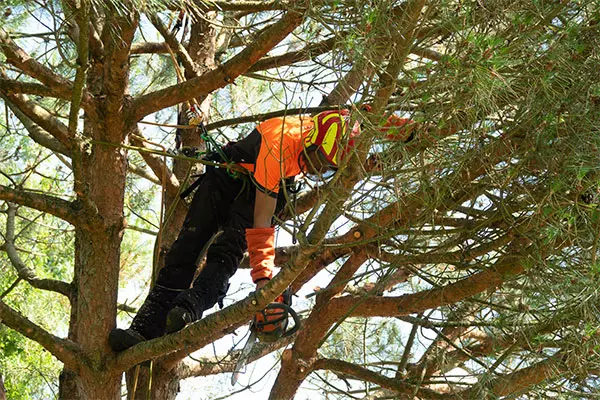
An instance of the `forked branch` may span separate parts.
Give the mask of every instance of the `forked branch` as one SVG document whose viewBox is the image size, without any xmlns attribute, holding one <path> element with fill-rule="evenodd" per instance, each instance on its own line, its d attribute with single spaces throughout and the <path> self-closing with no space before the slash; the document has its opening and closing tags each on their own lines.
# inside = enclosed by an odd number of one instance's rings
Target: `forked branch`
<svg viewBox="0 0 600 400">
<path fill-rule="evenodd" d="M 15 222 L 17 213 L 17 209 L 16 205 L 12 203 L 8 203 L 5 241 L 5 248 L 12 265 L 17 271 L 18 277 L 26 281 L 36 288 L 43 290 L 47 290 L 59 293 L 71 299 L 72 293 L 72 286 L 65 282 L 59 280 L 49 279 L 40 279 L 31 268 L 27 267 L 20 257 L 15 246 Z"/>
</svg>

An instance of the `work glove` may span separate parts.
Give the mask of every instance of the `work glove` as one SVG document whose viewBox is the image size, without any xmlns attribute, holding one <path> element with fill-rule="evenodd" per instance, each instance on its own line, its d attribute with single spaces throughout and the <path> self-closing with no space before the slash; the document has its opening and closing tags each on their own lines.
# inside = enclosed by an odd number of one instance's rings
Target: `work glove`
<svg viewBox="0 0 600 400">
<path fill-rule="evenodd" d="M 252 279 L 255 283 L 260 280 L 265 279 L 271 279 L 273 275 L 273 270 L 275 257 L 274 240 L 274 227 L 270 227 L 266 228 L 250 228 L 246 229 L 246 237 L 248 248 L 250 264 L 252 269 L 251 274 Z"/>
</svg>

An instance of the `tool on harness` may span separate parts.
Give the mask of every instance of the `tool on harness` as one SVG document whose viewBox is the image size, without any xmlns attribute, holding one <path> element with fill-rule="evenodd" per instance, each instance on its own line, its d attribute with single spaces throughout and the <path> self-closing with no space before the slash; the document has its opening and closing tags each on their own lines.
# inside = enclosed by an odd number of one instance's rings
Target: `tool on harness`
<svg viewBox="0 0 600 400">
<path fill-rule="evenodd" d="M 214 153 L 218 154 L 223 162 L 229 164 L 231 160 L 229 158 L 223 150 L 223 149 L 207 131 L 205 126 L 202 122 L 198 125 L 201 133 L 200 136 L 207 144 L 207 153 Z"/>
<path fill-rule="evenodd" d="M 203 122 L 204 118 L 201 112 L 192 104 L 186 113 L 188 118 L 189 125 L 197 126 L 200 131 L 200 137 L 206 144 L 206 150 L 202 151 L 195 147 L 187 147 L 181 148 L 180 152 L 187 157 L 201 159 L 207 161 L 230 164 L 231 161 L 223 149 L 208 132 Z M 184 199 L 190 195 L 200 184 L 204 175 L 202 174 L 187 188 L 180 194 L 180 198 Z M 227 168 L 227 172 L 231 177 L 236 178 L 240 176 L 239 172 Z"/>
<path fill-rule="evenodd" d="M 232 375 L 231 380 L 232 387 L 236 383 L 243 370 L 248 363 L 248 359 L 255 344 L 257 339 L 264 343 L 272 343 L 292 335 L 300 328 L 300 320 L 297 314 L 291 306 L 292 300 L 292 295 L 289 287 L 285 292 L 263 310 L 256 314 L 250 326 L 250 335 L 239 357 Z M 293 319 L 294 325 L 288 330 L 289 316 Z"/>
<path fill-rule="evenodd" d="M 223 147 L 218 144 L 214 138 L 214 137 L 209 134 L 204 123 L 204 117 L 194 104 L 192 104 L 188 111 L 189 124 L 197 126 L 200 131 L 200 138 L 205 141 L 207 148 L 206 152 L 203 154 L 208 154 L 215 153 L 219 155 L 222 162 L 230 165 L 231 160 L 223 150 Z M 238 178 L 240 174 L 236 171 L 227 169 L 229 175 L 234 178 Z"/>
</svg>

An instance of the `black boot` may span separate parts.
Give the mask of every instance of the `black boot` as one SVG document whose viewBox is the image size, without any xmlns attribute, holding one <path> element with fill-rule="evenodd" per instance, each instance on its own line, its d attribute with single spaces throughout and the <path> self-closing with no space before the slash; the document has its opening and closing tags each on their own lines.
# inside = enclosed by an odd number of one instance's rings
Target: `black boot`
<svg viewBox="0 0 600 400">
<path fill-rule="evenodd" d="M 134 318 L 129 329 L 113 329 L 109 335 L 109 343 L 112 349 L 118 352 L 126 349 L 145 340 L 149 340 L 163 335 L 165 331 L 167 313 L 171 308 L 174 300 L 181 291 L 167 288 L 161 286 L 155 285 L 150 291 L 143 304 Z"/>
<path fill-rule="evenodd" d="M 165 332 L 168 334 L 173 333 L 182 329 L 188 324 L 196 321 L 202 318 L 203 311 L 206 309 L 204 298 L 192 289 L 189 289 L 179 294 L 175 300 L 172 308 L 167 315 L 166 326 Z"/>
<path fill-rule="evenodd" d="M 108 340 L 109 344 L 113 351 L 118 352 L 125 350 L 147 339 L 131 328 L 127 329 L 122 329 L 114 328 L 109 334 Z"/>
<path fill-rule="evenodd" d="M 212 283 L 206 286 L 206 281 L 201 281 L 200 279 L 195 282 L 193 287 L 180 293 L 173 302 L 173 307 L 168 313 L 165 332 L 169 334 L 183 329 L 186 325 L 201 319 L 204 311 L 211 308 L 217 303 L 223 309 L 223 301 L 229 288 L 228 282 L 222 282 L 219 284 Z"/>
<path fill-rule="evenodd" d="M 176 306 L 170 310 L 167 316 L 166 326 L 165 333 L 170 334 L 178 331 L 184 328 L 188 324 L 193 322 L 201 318 L 201 313 L 198 318 L 191 312 L 184 307 L 180 306 Z"/>
</svg>

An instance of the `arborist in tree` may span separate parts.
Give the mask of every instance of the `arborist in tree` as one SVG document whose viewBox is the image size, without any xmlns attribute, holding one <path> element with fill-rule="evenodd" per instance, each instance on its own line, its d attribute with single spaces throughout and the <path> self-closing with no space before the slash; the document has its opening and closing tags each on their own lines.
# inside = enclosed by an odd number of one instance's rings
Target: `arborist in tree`
<svg viewBox="0 0 600 400">
<path fill-rule="evenodd" d="M 359 132 L 358 122 L 349 130 L 350 114 L 348 110 L 321 112 L 313 118 L 306 116 L 290 116 L 274 118 L 262 122 L 245 138 L 237 142 L 231 142 L 209 158 L 214 161 L 238 164 L 250 173 L 245 176 L 234 176 L 225 168 L 207 167 L 205 172 L 193 186 L 197 187 L 179 236 L 166 255 L 165 264 L 129 329 L 112 329 L 108 341 L 114 351 L 122 351 L 140 342 L 174 332 L 201 318 L 204 311 L 223 301 L 229 286 L 228 282 L 235 272 L 247 248 L 249 252 L 252 279 L 258 291 L 272 278 L 275 258 L 273 216 L 285 207 L 286 191 L 294 177 L 302 173 L 320 176 L 336 170 L 341 159 Z M 254 320 L 261 319 L 260 330 L 280 336 L 287 323 L 287 317 L 270 319 L 268 314 L 258 313 Z M 195 280 L 198 258 L 207 244 L 206 263 Z M 392 116 L 386 125 L 403 126 L 412 121 Z M 412 138 L 412 129 L 408 124 L 401 139 L 406 141 Z M 289 300 L 281 296 L 275 302 L 284 303 Z M 217 232 L 222 232 L 211 242 Z"/>
</svg>

